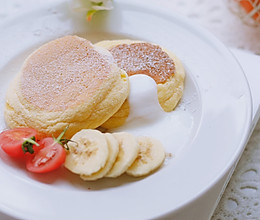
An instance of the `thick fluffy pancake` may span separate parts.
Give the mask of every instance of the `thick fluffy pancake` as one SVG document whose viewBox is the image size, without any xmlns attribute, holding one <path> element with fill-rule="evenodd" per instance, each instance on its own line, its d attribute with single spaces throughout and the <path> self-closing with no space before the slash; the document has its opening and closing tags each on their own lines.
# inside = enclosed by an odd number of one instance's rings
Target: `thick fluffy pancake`
<svg viewBox="0 0 260 220">
<path fill-rule="evenodd" d="M 129 76 L 136 74 L 145 74 L 153 78 L 157 85 L 158 100 L 164 111 L 168 112 L 173 110 L 177 105 L 183 94 L 185 74 L 184 68 L 180 60 L 171 52 L 157 45 L 141 41 L 125 40 L 115 40 L 111 41 L 102 41 L 97 43 L 96 45 L 106 48 L 111 52 L 118 66 L 126 71 Z M 116 114 L 103 124 L 102 127 L 111 128 L 122 125 L 126 119 L 130 109 L 126 110 L 127 106 L 126 101 Z"/>
<path fill-rule="evenodd" d="M 6 122 L 9 127 L 31 127 L 36 129 L 45 135 L 58 135 L 68 124 L 69 126 L 66 136 L 70 137 L 83 128 L 95 128 L 102 124 L 116 112 L 124 102 L 129 92 L 128 78 L 126 73 L 115 64 L 111 55 L 106 49 L 95 46 L 85 39 L 75 36 L 67 36 L 47 43 L 31 54 L 25 61 L 21 70 L 9 87 L 6 98 L 5 118 Z"/>
</svg>

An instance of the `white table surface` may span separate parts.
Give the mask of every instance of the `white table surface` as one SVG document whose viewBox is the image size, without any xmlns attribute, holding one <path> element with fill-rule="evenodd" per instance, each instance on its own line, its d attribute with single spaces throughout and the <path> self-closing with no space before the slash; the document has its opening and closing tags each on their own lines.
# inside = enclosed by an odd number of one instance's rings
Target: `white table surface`
<svg viewBox="0 0 260 220">
<path fill-rule="evenodd" d="M 191 19 L 207 29 L 211 32 L 229 47 L 234 48 L 239 48 L 245 50 L 250 53 L 260 54 L 260 25 L 257 27 L 247 25 L 236 15 L 230 9 L 232 0 L 220 0 L 218 1 L 204 0 L 144 0 L 149 4 L 158 4 L 158 7 L 166 7 L 171 9 L 175 13 L 181 14 Z M 212 220 L 227 219 L 235 219 L 239 220 L 250 219 L 260 219 L 260 122 L 258 122 L 230 181 L 213 215 Z M 0 24 L 4 22 L 7 18 L 30 8 L 34 8 L 39 7 L 43 3 L 51 0 L 39 0 L 35 1 L 31 0 L 24 1 L 18 0 L 0 0 L 1 5 L 0 10 Z M 254 57 L 256 61 L 259 60 L 259 63 L 253 63 L 256 67 L 259 66 L 258 71 L 260 76 L 260 59 Z M 252 62 L 249 67 L 244 60 L 243 66 L 249 70 L 252 69 Z M 0 216 L 0 219 L 12 219 L 6 216 Z M 257 75 L 257 71 L 254 67 L 254 71 Z M 250 56 L 247 58 L 250 60 Z"/>
</svg>

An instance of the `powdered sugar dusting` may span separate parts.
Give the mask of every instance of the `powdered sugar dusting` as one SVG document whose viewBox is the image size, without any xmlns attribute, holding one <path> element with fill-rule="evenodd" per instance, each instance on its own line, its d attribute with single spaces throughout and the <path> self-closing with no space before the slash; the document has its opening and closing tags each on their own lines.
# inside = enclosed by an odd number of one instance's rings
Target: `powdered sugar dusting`
<svg viewBox="0 0 260 220">
<path fill-rule="evenodd" d="M 85 102 L 92 97 L 102 84 L 109 76 L 110 72 L 110 65 L 107 59 L 95 50 L 90 42 L 74 36 L 69 36 L 53 41 L 43 46 L 34 53 L 26 62 L 24 66 L 21 81 L 21 91 L 23 96 L 31 103 L 39 108 L 51 111 L 68 109 L 66 108 Z"/>
<path fill-rule="evenodd" d="M 157 84 L 160 83 L 164 83 L 169 77 L 173 75 L 175 70 L 175 66 L 173 60 L 169 57 L 167 53 L 162 50 L 159 46 L 148 43 L 133 43 L 131 44 L 124 44 L 118 45 L 110 49 L 110 51 L 112 54 L 119 67 L 125 70 L 129 76 L 136 74 L 143 74 L 147 75 L 151 77 L 155 80 Z"/>
</svg>

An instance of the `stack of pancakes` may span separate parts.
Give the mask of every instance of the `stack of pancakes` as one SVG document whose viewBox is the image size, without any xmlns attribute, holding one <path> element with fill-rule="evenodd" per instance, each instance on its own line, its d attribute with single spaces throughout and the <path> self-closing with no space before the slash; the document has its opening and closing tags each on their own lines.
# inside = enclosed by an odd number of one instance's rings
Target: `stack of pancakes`
<svg viewBox="0 0 260 220">
<path fill-rule="evenodd" d="M 127 101 L 129 90 L 129 85 L 128 76 L 135 74 L 145 74 L 152 77 L 156 81 L 158 90 L 158 98 L 162 108 L 166 111 L 172 111 L 179 101 L 182 95 L 184 79 L 185 73 L 181 62 L 170 52 L 157 45 L 144 42 L 139 42 L 126 40 L 110 41 L 102 41 L 95 45 L 83 38 L 75 36 L 66 36 L 50 42 L 42 46 L 30 55 L 25 61 L 20 71 L 10 85 L 6 95 L 5 118 L 7 124 L 10 128 L 19 127 L 29 127 L 37 129 L 44 136 L 52 135 L 56 136 L 60 133 L 69 125 L 67 133 L 67 137 L 71 137 L 77 132 L 84 128 L 96 128 L 100 126 L 107 128 L 112 128 L 123 124 L 128 115 L 130 107 Z"/>
</svg>

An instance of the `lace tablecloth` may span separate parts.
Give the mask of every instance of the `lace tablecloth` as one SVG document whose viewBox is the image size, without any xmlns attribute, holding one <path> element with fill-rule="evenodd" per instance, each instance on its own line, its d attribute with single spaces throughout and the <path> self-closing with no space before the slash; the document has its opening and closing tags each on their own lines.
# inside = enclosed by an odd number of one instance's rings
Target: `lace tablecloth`
<svg viewBox="0 0 260 220">
<path fill-rule="evenodd" d="M 210 31 L 229 47 L 240 48 L 256 54 L 260 54 L 260 26 L 256 27 L 246 25 L 238 16 L 231 12 L 230 5 L 230 0 L 218 0 L 220 1 L 205 0 L 149 0 L 147 4 L 157 4 L 161 7 L 166 7 L 172 9 L 173 13 L 176 12 L 190 18 Z M 238 220 L 251 219 L 260 219 L 260 122 L 258 122 L 255 129 L 232 177 L 218 205 L 212 218 L 213 220 L 226 219 Z M 26 2 L 17 0 L 7 1 L 1 0 L 0 17 L 0 23 L 5 21 L 5 18 L 21 11 L 30 5 L 36 4 L 39 6 L 42 1 L 34 1 L 30 0 L 26 1 L 29 5 L 23 4 Z"/>
</svg>

